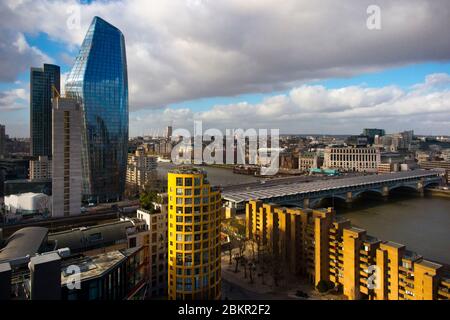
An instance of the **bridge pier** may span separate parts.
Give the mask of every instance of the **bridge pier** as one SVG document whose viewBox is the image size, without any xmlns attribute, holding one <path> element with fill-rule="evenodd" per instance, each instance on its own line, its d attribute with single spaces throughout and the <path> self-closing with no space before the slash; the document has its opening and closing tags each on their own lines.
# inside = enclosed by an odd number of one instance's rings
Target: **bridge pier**
<svg viewBox="0 0 450 320">
<path fill-rule="evenodd" d="M 306 209 L 310 208 L 310 200 L 309 198 L 305 198 L 303 201 L 303 208 Z"/>
<path fill-rule="evenodd" d="M 353 197 L 352 192 L 347 192 L 346 197 L 346 207 L 350 209 L 351 207 L 352 209 Z"/>
<path fill-rule="evenodd" d="M 417 184 L 417 189 L 419 193 L 420 197 L 424 197 L 425 196 L 423 179 L 421 179 Z"/>
<path fill-rule="evenodd" d="M 388 201 L 389 193 L 389 187 L 387 186 L 383 186 L 382 191 L 382 198 L 384 202 Z"/>
</svg>

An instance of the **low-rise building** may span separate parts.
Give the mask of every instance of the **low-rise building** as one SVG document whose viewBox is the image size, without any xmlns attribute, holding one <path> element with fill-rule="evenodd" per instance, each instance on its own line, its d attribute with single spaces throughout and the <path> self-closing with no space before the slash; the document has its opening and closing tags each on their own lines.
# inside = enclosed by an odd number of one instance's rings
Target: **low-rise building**
<svg viewBox="0 0 450 320">
<path fill-rule="evenodd" d="M 324 167 L 330 169 L 337 169 L 350 172 L 376 172 L 378 165 L 381 161 L 381 156 L 379 148 L 369 147 L 326 147 L 324 154 Z"/>
<path fill-rule="evenodd" d="M 316 152 L 303 152 L 299 157 L 299 170 L 304 171 L 308 171 L 312 169 L 317 169 L 322 167 L 323 163 L 323 158 L 319 156 Z"/>
<path fill-rule="evenodd" d="M 14 222 L 19 221 L 25 218 L 32 217 L 39 215 L 46 217 L 51 213 L 52 209 L 51 203 L 51 199 L 48 195 L 40 193 L 23 193 L 25 194 L 10 195 L 6 196 L 4 200 L 5 212 L 5 218 L 6 222 Z"/>
<path fill-rule="evenodd" d="M 168 258 L 167 254 L 168 250 L 167 223 L 167 203 L 158 210 L 151 212 L 140 208 L 137 212 L 137 217 L 145 222 L 148 227 L 148 233 L 145 237 L 145 245 L 147 245 L 149 249 L 149 276 L 150 288 L 149 295 L 152 297 L 161 297 L 167 295 L 168 280 L 167 276 L 168 268 Z"/>
<path fill-rule="evenodd" d="M 379 163 L 377 166 L 377 173 L 382 174 L 388 173 L 395 172 L 399 171 L 399 165 L 395 163 Z"/>
</svg>

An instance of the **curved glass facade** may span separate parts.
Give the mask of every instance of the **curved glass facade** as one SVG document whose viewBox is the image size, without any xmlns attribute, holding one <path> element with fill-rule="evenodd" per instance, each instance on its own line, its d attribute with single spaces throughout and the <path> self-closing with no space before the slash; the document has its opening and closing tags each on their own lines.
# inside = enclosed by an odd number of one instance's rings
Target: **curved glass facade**
<svg viewBox="0 0 450 320">
<path fill-rule="evenodd" d="M 65 85 L 66 96 L 79 99 L 83 107 L 82 140 L 83 196 L 84 201 L 95 202 L 104 202 L 121 198 L 125 187 L 128 135 L 128 87 L 126 54 L 124 37 L 120 30 L 98 17 L 94 17 Z"/>
</svg>

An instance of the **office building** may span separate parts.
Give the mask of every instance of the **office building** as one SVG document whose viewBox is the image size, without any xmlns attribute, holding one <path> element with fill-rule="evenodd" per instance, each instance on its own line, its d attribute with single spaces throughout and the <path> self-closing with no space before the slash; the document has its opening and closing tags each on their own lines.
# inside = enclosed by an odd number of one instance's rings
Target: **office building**
<svg viewBox="0 0 450 320">
<path fill-rule="evenodd" d="M 39 156 L 38 159 L 30 160 L 29 171 L 29 179 L 31 180 L 50 179 L 52 178 L 52 161 L 46 156 Z"/>
<path fill-rule="evenodd" d="M 256 242 L 279 263 L 282 270 L 308 278 L 316 286 L 321 280 L 331 283 L 342 292 L 347 299 L 396 300 L 450 300 L 450 273 L 439 263 L 426 260 L 421 256 L 409 250 L 403 245 L 387 241 L 383 241 L 367 234 L 366 230 L 352 226 L 349 220 L 336 215 L 332 209 L 324 209 L 316 210 L 296 208 L 287 208 L 258 201 L 249 201 L 246 205 L 246 238 Z M 377 270 L 373 278 L 372 268 Z"/>
<path fill-rule="evenodd" d="M 221 295 L 220 235 L 221 221 L 221 194 L 219 189 L 211 186 L 204 171 L 187 167 L 171 170 L 168 175 L 168 203 L 169 209 L 168 228 L 169 254 L 168 262 L 169 266 L 168 295 L 170 300 L 205 300 L 220 299 Z"/>
<path fill-rule="evenodd" d="M 52 179 L 37 179 L 33 180 L 25 179 L 15 179 L 13 180 L 4 180 L 4 192 L 5 196 L 8 195 L 28 193 L 43 193 L 47 195 L 52 195 Z"/>
<path fill-rule="evenodd" d="M 136 186 L 140 188 L 143 188 L 157 178 L 157 157 L 145 154 L 143 150 L 138 150 L 133 154 L 129 154 L 128 157 L 127 167 L 126 184 Z"/>
<path fill-rule="evenodd" d="M 381 163 L 381 156 L 379 148 L 369 147 L 326 147 L 324 153 L 324 167 L 328 169 L 337 169 L 350 172 L 376 172 L 379 163 Z"/>
<path fill-rule="evenodd" d="M 30 136 L 31 140 L 30 149 L 30 154 L 33 156 L 43 156 L 52 157 L 52 104 L 51 100 L 55 90 L 60 93 L 60 67 L 55 65 L 48 64 L 44 64 L 43 68 L 31 68 L 30 75 Z"/>
<path fill-rule="evenodd" d="M 172 126 L 168 126 L 166 127 L 165 138 L 170 139 L 171 139 L 172 135 L 172 130 L 173 132 Z"/>
<path fill-rule="evenodd" d="M 363 135 L 351 135 L 353 136 L 349 136 L 345 141 L 345 142 L 348 146 L 361 147 L 366 147 L 370 142 L 370 137 Z"/>
<path fill-rule="evenodd" d="M 59 217 L 77 215 L 81 214 L 81 192 L 82 172 L 81 163 L 82 159 L 81 154 L 81 127 L 82 119 L 81 106 L 75 99 L 67 98 L 55 97 L 53 101 L 53 150 L 52 173 L 52 202 L 52 217 Z"/>
<path fill-rule="evenodd" d="M 318 155 L 318 153 L 314 152 L 304 152 L 300 154 L 299 159 L 299 170 L 304 171 L 308 171 L 312 169 L 316 169 L 320 168 L 323 164 L 323 158 Z"/>
<path fill-rule="evenodd" d="M 121 31 L 99 17 L 95 17 L 88 30 L 75 63 L 67 78 L 65 87 L 67 96 L 77 99 L 82 105 L 83 114 L 82 133 L 82 147 L 83 197 L 85 201 L 97 203 L 121 199 L 125 186 L 128 145 L 128 90 L 127 67 L 124 36 Z"/>
<path fill-rule="evenodd" d="M 6 135 L 5 126 L 0 124 L 0 158 L 4 157 L 6 154 Z"/>
<path fill-rule="evenodd" d="M 395 152 L 401 150 L 410 150 L 412 146 L 413 142 L 414 135 L 414 131 L 407 131 L 403 132 L 379 136 L 375 137 L 374 144 L 383 148 L 388 151 Z"/>
<path fill-rule="evenodd" d="M 371 144 L 373 144 L 376 136 L 380 137 L 385 135 L 385 131 L 384 129 L 368 128 L 364 128 L 363 131 L 362 135 L 368 137 L 368 142 Z"/>
</svg>

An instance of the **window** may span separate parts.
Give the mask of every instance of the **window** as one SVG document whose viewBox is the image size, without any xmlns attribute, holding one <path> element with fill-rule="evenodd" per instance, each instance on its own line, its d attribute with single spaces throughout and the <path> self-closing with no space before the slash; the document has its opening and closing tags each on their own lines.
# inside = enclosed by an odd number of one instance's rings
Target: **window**
<svg viewBox="0 0 450 320">
<path fill-rule="evenodd" d="M 100 233 L 94 233 L 89 235 L 89 240 L 90 242 L 94 242 L 102 240 L 102 234 Z"/>
<path fill-rule="evenodd" d="M 130 238 L 129 241 L 129 248 L 132 248 L 136 247 L 136 238 L 134 237 L 135 238 Z"/>
<path fill-rule="evenodd" d="M 185 178 L 185 186 L 192 186 L 192 178 Z"/>
<path fill-rule="evenodd" d="M 176 186 L 183 186 L 183 179 L 181 178 L 176 178 Z"/>
</svg>

